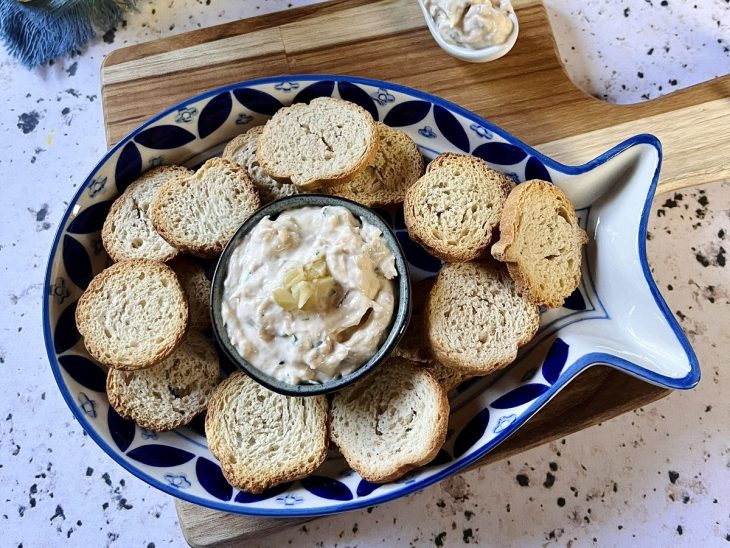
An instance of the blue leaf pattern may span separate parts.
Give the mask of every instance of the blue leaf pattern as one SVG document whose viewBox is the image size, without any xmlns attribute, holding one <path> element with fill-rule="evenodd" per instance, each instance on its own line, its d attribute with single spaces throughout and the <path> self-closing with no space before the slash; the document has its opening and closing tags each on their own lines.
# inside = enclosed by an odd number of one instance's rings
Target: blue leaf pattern
<svg viewBox="0 0 730 548">
<path fill-rule="evenodd" d="M 584 310 L 587 308 L 585 300 L 579 288 L 576 288 L 573 292 L 564 302 L 563 307 L 569 309 L 578 311 L 580 310 Z"/>
<path fill-rule="evenodd" d="M 95 203 L 85 209 L 81 210 L 68 225 L 67 232 L 77 234 L 87 234 L 99 231 L 101 230 L 113 202 L 113 200 Z"/>
<path fill-rule="evenodd" d="M 193 418 L 186 426 L 190 430 L 200 436 L 205 437 L 205 425 L 204 427 L 205 419 L 205 413 L 200 413 Z M 218 348 L 218 345 L 215 346 Z"/>
<path fill-rule="evenodd" d="M 464 454 L 480 440 L 486 430 L 489 420 L 490 413 L 488 407 L 480 411 L 477 415 L 472 418 L 462 430 L 457 437 L 454 444 L 454 458 L 458 458 Z"/>
<path fill-rule="evenodd" d="M 358 86 L 347 82 L 342 81 L 338 83 L 338 88 L 340 96 L 343 99 L 357 104 L 369 112 L 375 121 L 379 121 L 379 114 L 374 102 L 368 93 Z"/>
<path fill-rule="evenodd" d="M 276 496 L 287 491 L 292 484 L 292 482 L 288 482 L 283 484 L 278 485 L 266 490 L 262 493 L 254 495 L 242 491 L 237 494 L 234 501 L 238 503 L 250 503 L 262 501 Z"/>
<path fill-rule="evenodd" d="M 566 363 L 569 352 L 569 345 L 559 338 L 556 339 L 551 346 L 543 363 L 542 368 L 543 378 L 552 385 L 557 381 Z"/>
<path fill-rule="evenodd" d="M 140 132 L 134 139 L 138 143 L 150 149 L 172 149 L 181 147 L 195 140 L 196 136 L 192 133 L 180 127 L 172 125 L 161 125 L 151 127 Z"/>
<path fill-rule="evenodd" d="M 386 223 L 393 229 L 393 217 L 390 211 L 386 209 L 374 207 L 370 209 L 374 212 Z"/>
<path fill-rule="evenodd" d="M 381 484 L 373 483 L 366 480 L 362 479 L 359 483 L 356 489 L 356 497 L 362 497 L 367 496 L 382 486 Z"/>
<path fill-rule="evenodd" d="M 491 406 L 496 409 L 508 409 L 520 406 L 535 399 L 548 390 L 548 386 L 541 383 L 529 383 L 521 386 L 505 394 L 493 402 Z"/>
<path fill-rule="evenodd" d="M 196 474 L 200 483 L 207 492 L 220 500 L 227 501 L 232 497 L 233 490 L 231 486 L 227 481 L 218 465 L 200 456 L 196 462 Z"/>
<path fill-rule="evenodd" d="M 429 254 L 418 244 L 412 241 L 406 232 L 397 232 L 396 235 L 402 247 L 407 260 L 410 264 L 428 272 L 434 273 L 439 271 L 441 267 L 441 261 Z"/>
<path fill-rule="evenodd" d="M 545 166 L 538 159 L 534 157 L 530 157 L 526 165 L 525 172 L 525 180 L 537 179 L 550 182 L 552 181 L 549 173 Z"/>
<path fill-rule="evenodd" d="M 115 169 L 115 180 L 118 193 L 122 194 L 127 187 L 141 175 L 142 167 L 142 159 L 139 151 L 134 142 L 130 141 L 123 148 L 118 158 Z"/>
<path fill-rule="evenodd" d="M 61 354 L 74 346 L 78 342 L 81 337 L 76 326 L 75 319 L 76 301 L 64 309 L 60 315 L 55 326 L 53 339 L 54 345 L 54 349 L 57 354 Z"/>
<path fill-rule="evenodd" d="M 204 139 L 213 133 L 225 123 L 232 110 L 232 100 L 229 92 L 224 92 L 212 98 L 202 110 L 198 119 L 198 132 L 201 139 Z"/>
<path fill-rule="evenodd" d="M 490 142 L 478 146 L 472 153 L 473 155 L 483 159 L 488 162 L 501 165 L 512 165 L 521 162 L 528 154 L 521 149 L 513 144 L 495 142 Z"/>
<path fill-rule="evenodd" d="M 470 144 L 469 139 L 462 125 L 451 112 L 438 105 L 434 105 L 434 118 L 437 126 L 443 135 L 455 146 L 463 151 L 468 153 L 470 150 Z"/>
<path fill-rule="evenodd" d="M 297 93 L 292 102 L 295 103 L 308 103 L 313 99 L 320 97 L 331 97 L 335 85 L 334 81 L 321 81 L 310 85 Z"/>
<path fill-rule="evenodd" d="M 98 365 L 94 362 L 84 357 L 76 355 L 67 355 L 58 357 L 58 361 L 65 371 L 77 382 L 86 388 L 93 391 L 100 392 L 105 392 L 106 386 L 106 379 L 107 373 Z"/>
<path fill-rule="evenodd" d="M 193 459 L 195 455 L 184 450 L 175 447 L 158 444 L 152 444 L 135 448 L 127 454 L 128 457 L 144 464 L 155 467 L 169 467 L 181 465 Z"/>
<path fill-rule="evenodd" d="M 433 460 L 426 465 L 424 465 L 429 467 L 433 466 L 439 466 L 450 462 L 453 460 L 449 454 L 445 450 L 441 449 Z"/>
<path fill-rule="evenodd" d="M 412 125 L 417 123 L 424 119 L 430 111 L 431 107 L 431 103 L 424 101 L 415 100 L 404 102 L 396 105 L 390 110 L 383 121 L 387 125 L 393 127 L 400 127 Z"/>
<path fill-rule="evenodd" d="M 108 410 L 108 416 L 107 420 L 110 433 L 113 439 L 120 451 L 125 452 L 130 446 L 134 439 L 136 427 L 133 421 L 123 418 L 110 406 Z"/>
<path fill-rule="evenodd" d="M 62 246 L 62 254 L 64 266 L 69 277 L 79 288 L 86 289 L 93 276 L 91 262 L 89 257 L 83 245 L 69 235 L 65 235 Z"/>
<path fill-rule="evenodd" d="M 344 501 L 351 500 L 353 496 L 348 487 L 344 484 L 335 479 L 314 475 L 301 480 L 301 483 L 304 488 L 316 496 L 330 500 L 335 500 Z"/>
<path fill-rule="evenodd" d="M 233 90 L 234 95 L 239 102 L 250 110 L 264 115 L 273 116 L 279 109 L 283 107 L 282 103 L 269 94 L 255 89 L 247 88 Z"/>
</svg>

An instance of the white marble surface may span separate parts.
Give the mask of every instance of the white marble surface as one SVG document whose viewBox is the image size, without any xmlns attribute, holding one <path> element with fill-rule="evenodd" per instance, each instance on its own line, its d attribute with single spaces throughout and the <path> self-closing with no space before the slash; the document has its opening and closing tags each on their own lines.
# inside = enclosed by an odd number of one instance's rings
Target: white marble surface
<svg viewBox="0 0 730 548">
<path fill-rule="evenodd" d="M 726 183 L 658 198 L 652 215 L 649 253 L 662 291 L 691 338 L 703 366 L 703 380 L 695 391 L 675 394 L 654 405 L 514 458 L 442 483 L 406 499 L 373 509 L 320 520 L 266 539 L 261 545 L 351 546 L 390 545 L 591 545 L 726 546 L 730 544 L 730 380 L 724 367 L 730 349 L 729 279 L 724 257 L 730 233 L 730 185 Z M 2 276 L 0 303 L 0 546 L 109 545 L 151 547 L 183 544 L 171 498 L 142 483 L 112 462 L 82 431 L 59 395 L 45 357 L 41 330 L 40 305 L 46 257 L 58 222 L 74 189 L 105 150 L 99 94 L 99 67 L 104 54 L 118 47 L 221 22 L 312 2 L 193 0 L 142 1 L 139 13 L 130 14 L 126 25 L 92 43 L 80 56 L 30 73 L 0 52 L 0 193 L 0 261 Z M 621 103 L 652 97 L 730 72 L 730 5 L 726 0 L 682 1 L 548 0 L 561 51 L 573 79 L 592 94 Z"/>
</svg>

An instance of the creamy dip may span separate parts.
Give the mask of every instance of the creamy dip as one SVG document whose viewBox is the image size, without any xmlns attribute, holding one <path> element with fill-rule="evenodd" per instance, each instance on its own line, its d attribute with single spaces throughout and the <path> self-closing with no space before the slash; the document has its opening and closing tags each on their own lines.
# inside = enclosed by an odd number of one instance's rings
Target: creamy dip
<svg viewBox="0 0 730 548">
<path fill-rule="evenodd" d="M 445 41 L 451 44 L 472 49 L 481 49 L 491 46 L 502 44 L 508 39 L 513 29 L 513 23 L 509 16 L 512 10 L 509 0 L 424 0 L 424 4 L 428 12 L 437 25 L 439 32 Z"/>
<path fill-rule="evenodd" d="M 274 220 L 269 217 L 262 219 L 245 237 L 231 255 L 224 284 L 222 315 L 229 339 L 240 355 L 259 370 L 279 380 L 293 384 L 328 381 L 350 373 L 362 365 L 376 352 L 384 338 L 394 310 L 394 279 L 397 275 L 394 256 L 379 229 L 365 221 L 359 222 L 348 209 L 338 206 L 304 207 L 283 212 Z"/>
</svg>

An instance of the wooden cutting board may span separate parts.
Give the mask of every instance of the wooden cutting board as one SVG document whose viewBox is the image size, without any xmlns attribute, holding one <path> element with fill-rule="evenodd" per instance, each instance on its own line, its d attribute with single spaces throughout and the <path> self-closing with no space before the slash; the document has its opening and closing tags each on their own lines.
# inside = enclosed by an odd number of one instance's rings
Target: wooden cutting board
<svg viewBox="0 0 730 548">
<path fill-rule="evenodd" d="M 106 58 L 101 75 L 107 141 L 110 146 L 155 113 L 204 90 L 239 81 L 278 74 L 331 73 L 355 75 L 393 81 L 444 97 L 473 111 L 562 162 L 581 164 L 635 133 L 652 132 L 661 139 L 665 155 L 658 193 L 730 178 L 730 75 L 643 104 L 619 106 L 605 103 L 576 88 L 565 73 L 556 50 L 548 18 L 540 1 L 513 0 L 520 22 L 520 37 L 511 53 L 500 60 L 485 64 L 468 64 L 449 57 L 432 40 L 415 0 L 340 0 L 203 29 L 114 51 Z M 489 463 L 567 435 L 664 397 L 670 392 L 600 365 L 579 376 L 518 432 L 484 458 L 478 465 Z M 305 520 L 260 519 L 231 515 L 176 501 L 180 523 L 187 541 L 194 546 L 231 545 Z"/>
</svg>

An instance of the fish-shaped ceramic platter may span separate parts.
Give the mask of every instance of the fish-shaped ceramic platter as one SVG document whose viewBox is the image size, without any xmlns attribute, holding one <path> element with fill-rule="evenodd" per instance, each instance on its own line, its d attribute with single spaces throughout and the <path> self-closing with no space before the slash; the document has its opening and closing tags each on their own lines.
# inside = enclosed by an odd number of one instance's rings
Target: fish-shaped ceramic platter
<svg viewBox="0 0 730 548">
<path fill-rule="evenodd" d="M 567 166 L 554 161 L 485 120 L 443 99 L 392 83 L 360 78 L 326 75 L 297 75 L 244 82 L 213 90 L 175 105 L 133 131 L 104 156 L 72 199 L 53 243 L 47 270 L 43 320 L 49 363 L 68 406 L 93 440 L 124 468 L 153 486 L 190 502 L 231 513 L 285 517 L 322 515 L 371 506 L 396 499 L 461 471 L 506 439 L 581 372 L 594 364 L 606 364 L 651 383 L 673 389 L 690 389 L 699 381 L 700 371 L 696 356 L 658 291 L 647 264 L 645 243 L 648 214 L 659 176 L 662 154 L 660 142 L 652 135 L 635 135 L 582 166 Z M 230 487 L 207 447 L 201 421 L 168 433 L 154 433 L 120 417 L 109 405 L 105 391 L 106 370 L 87 355 L 74 321 L 76 303 L 94 275 L 107 266 L 109 260 L 101 244 L 100 229 L 114 199 L 145 170 L 164 163 L 194 166 L 219 153 L 230 138 L 264 122 L 281 107 L 321 96 L 335 96 L 360 104 L 377 120 L 408 133 L 428 160 L 443 152 L 471 153 L 519 182 L 536 178 L 550 181 L 562 188 L 575 204 L 581 225 L 591 237 L 583 258 L 581 283 L 562 308 L 543 311 L 539 334 L 520 352 L 517 360 L 498 375 L 465 382 L 450 394 L 452 410 L 447 441 L 433 462 L 396 481 L 379 486 L 360 478 L 335 451 L 313 476 L 254 496 Z M 391 223 L 409 261 L 414 280 L 435 276 L 441 263 L 408 238 L 400 208 L 381 212 Z"/>
</svg>

